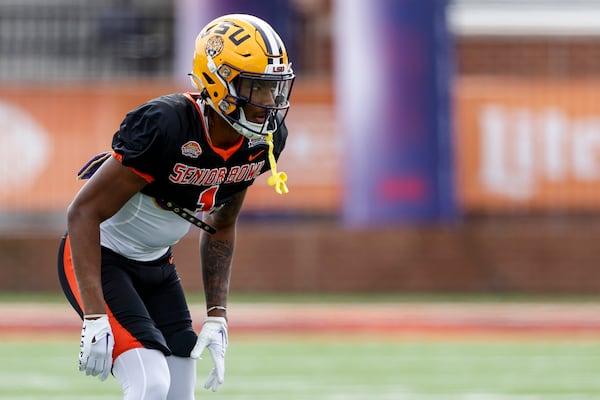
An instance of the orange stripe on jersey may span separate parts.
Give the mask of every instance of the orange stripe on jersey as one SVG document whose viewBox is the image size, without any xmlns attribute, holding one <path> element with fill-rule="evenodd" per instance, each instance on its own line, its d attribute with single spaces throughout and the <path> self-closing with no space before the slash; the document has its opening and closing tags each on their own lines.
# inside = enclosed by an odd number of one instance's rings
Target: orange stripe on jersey
<svg viewBox="0 0 600 400">
<path fill-rule="evenodd" d="M 141 177 L 149 183 L 153 182 L 155 179 L 150 175 L 142 172 L 132 167 L 126 167 L 128 168 Z M 117 153 L 113 151 L 113 157 L 122 163 L 122 155 Z"/>
<path fill-rule="evenodd" d="M 114 338 L 113 359 L 113 363 L 118 356 L 127 351 L 136 348 L 143 348 L 144 346 L 128 331 L 119 323 L 112 312 L 107 305 L 107 312 L 112 331 Z"/>
<path fill-rule="evenodd" d="M 70 246 L 70 238 L 67 234 L 65 242 L 63 257 L 64 270 L 67 281 L 70 288 L 78 304 L 81 309 L 85 313 L 81 299 L 75 274 L 71 255 Z"/>
<path fill-rule="evenodd" d="M 243 137 L 241 134 L 239 140 L 236 144 L 231 147 L 227 149 L 223 149 L 219 148 L 213 146 L 211 142 L 209 140 L 209 143 L 214 152 L 218 154 L 226 161 L 242 146 L 243 142 Z"/>
<path fill-rule="evenodd" d="M 208 134 L 208 130 L 204 122 L 204 118 L 199 106 L 190 93 L 185 93 L 185 95 L 194 105 L 197 111 L 201 117 L 202 126 L 204 127 L 204 133 L 208 143 L 213 151 L 219 155 L 226 161 L 242 146 L 244 137 L 241 134 L 238 141 L 231 147 L 227 149 L 223 149 L 219 148 L 213 146 L 209 135 Z"/>
</svg>

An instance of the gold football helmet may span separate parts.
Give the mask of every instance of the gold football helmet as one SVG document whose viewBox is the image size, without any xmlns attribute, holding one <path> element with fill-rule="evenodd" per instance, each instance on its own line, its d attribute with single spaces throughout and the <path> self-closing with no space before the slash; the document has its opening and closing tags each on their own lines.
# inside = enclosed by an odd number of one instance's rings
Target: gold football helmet
<svg viewBox="0 0 600 400">
<path fill-rule="evenodd" d="M 232 14 L 217 18 L 205 26 L 196 39 L 191 78 L 194 85 L 202 91 L 202 98 L 239 133 L 251 139 L 261 139 L 274 132 L 285 117 L 289 108 L 289 97 L 295 77 L 283 42 L 279 36 L 267 22 L 255 16 L 243 14 Z"/>
</svg>

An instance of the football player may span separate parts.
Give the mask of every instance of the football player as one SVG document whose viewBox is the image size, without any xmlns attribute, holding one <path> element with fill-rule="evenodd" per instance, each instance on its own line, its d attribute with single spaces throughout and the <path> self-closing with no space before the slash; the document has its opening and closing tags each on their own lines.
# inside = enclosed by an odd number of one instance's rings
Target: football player
<svg viewBox="0 0 600 400">
<path fill-rule="evenodd" d="M 59 277 L 67 298 L 83 320 L 78 369 L 104 381 L 111 372 L 121 384 L 125 399 L 194 399 L 196 361 L 206 348 L 214 364 L 204 388 L 216 391 L 224 381 L 225 355 L 228 342 L 227 305 L 236 223 L 247 189 L 261 173 L 270 172 L 268 183 L 280 194 L 287 192 L 285 173 L 277 171 L 276 162 L 285 145 L 287 132 L 284 122 L 289 106 L 289 95 L 295 78 L 283 41 L 268 23 L 252 15 L 234 14 L 217 18 L 204 27 L 196 39 L 191 80 L 198 92 L 171 94 L 151 100 L 128 113 L 112 138 L 112 151 L 94 158 L 80 170 L 80 178 L 90 178 L 77 194 L 67 210 L 68 230 L 61 242 L 59 253 Z M 194 333 L 191 316 L 177 272 L 171 247 L 187 233 L 192 224 L 201 228 L 199 248 L 207 312 L 199 334 Z"/>
</svg>

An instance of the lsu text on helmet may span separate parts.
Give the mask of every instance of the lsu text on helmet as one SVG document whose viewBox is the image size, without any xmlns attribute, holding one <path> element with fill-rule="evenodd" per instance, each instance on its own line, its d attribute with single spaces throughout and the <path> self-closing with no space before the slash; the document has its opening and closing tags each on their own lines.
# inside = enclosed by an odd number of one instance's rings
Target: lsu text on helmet
<svg viewBox="0 0 600 400">
<path fill-rule="evenodd" d="M 232 14 L 220 17 L 208 23 L 196 38 L 191 78 L 194 85 L 201 90 L 203 99 L 239 133 L 251 139 L 260 139 L 277 130 L 278 125 L 283 121 L 289 109 L 289 97 L 295 77 L 283 41 L 271 26 L 263 20 L 255 16 L 243 14 Z"/>
</svg>

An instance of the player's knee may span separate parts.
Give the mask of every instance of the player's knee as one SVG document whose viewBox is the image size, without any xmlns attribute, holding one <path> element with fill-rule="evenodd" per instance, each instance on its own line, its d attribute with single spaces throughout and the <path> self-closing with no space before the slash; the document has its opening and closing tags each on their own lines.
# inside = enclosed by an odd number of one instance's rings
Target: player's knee
<svg viewBox="0 0 600 400">
<path fill-rule="evenodd" d="M 168 364 L 163 354 L 159 350 L 143 349 L 133 349 L 122 354 L 115 361 L 113 368 L 113 373 L 122 386 L 124 396 L 124 400 L 165 400 L 168 394 L 171 381 Z"/>
<path fill-rule="evenodd" d="M 167 338 L 167 343 L 174 356 L 183 357 L 189 357 L 190 354 L 197 340 L 197 334 L 191 329 L 188 330 L 180 331 Z"/>
<path fill-rule="evenodd" d="M 124 400 L 166 400 L 168 395 L 170 384 L 170 377 L 168 373 L 161 376 L 148 377 L 151 378 L 143 382 L 138 382 L 129 386 L 121 385 L 124 393 Z"/>
<path fill-rule="evenodd" d="M 170 375 L 167 373 L 160 376 L 155 376 L 147 382 L 146 382 L 144 390 L 144 395 L 139 399 L 150 400 L 166 400 L 169 392 L 170 382 Z"/>
</svg>

